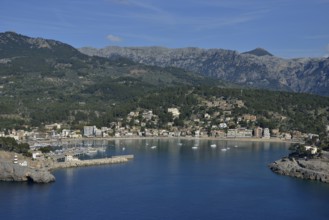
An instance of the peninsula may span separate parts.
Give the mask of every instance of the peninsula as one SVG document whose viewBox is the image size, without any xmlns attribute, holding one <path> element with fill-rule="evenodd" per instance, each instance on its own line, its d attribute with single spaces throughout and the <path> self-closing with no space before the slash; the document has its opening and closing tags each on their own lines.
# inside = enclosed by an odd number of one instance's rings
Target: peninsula
<svg viewBox="0 0 329 220">
<path fill-rule="evenodd" d="M 129 155 L 115 156 L 110 158 L 106 158 L 86 160 L 80 160 L 76 158 L 68 157 L 72 159 L 65 160 L 64 162 L 58 162 L 55 160 L 49 158 L 49 159 L 41 161 L 34 161 L 29 158 L 17 153 L 2 151 L 0 151 L 0 181 L 26 182 L 30 181 L 36 183 L 47 183 L 54 182 L 55 178 L 51 171 L 56 169 L 67 168 L 82 167 L 89 166 L 104 165 L 122 163 L 128 162 L 131 159 L 133 159 L 133 155 Z"/>
<path fill-rule="evenodd" d="M 327 151 L 321 150 L 316 147 L 308 146 L 298 146 L 297 144 L 298 148 L 296 149 L 288 157 L 284 157 L 281 159 L 269 164 L 269 168 L 274 172 L 278 174 L 283 175 L 299 178 L 307 180 L 313 180 L 322 182 L 329 183 L 329 152 Z"/>
</svg>

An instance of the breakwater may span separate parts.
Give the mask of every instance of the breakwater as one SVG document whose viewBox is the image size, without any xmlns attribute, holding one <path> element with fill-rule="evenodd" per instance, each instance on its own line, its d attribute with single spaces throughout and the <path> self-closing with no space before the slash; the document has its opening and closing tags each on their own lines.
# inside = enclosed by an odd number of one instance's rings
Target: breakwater
<svg viewBox="0 0 329 220">
<path fill-rule="evenodd" d="M 125 163 L 134 158 L 134 156 L 132 155 L 122 155 L 118 156 L 114 156 L 110 158 L 93 159 L 89 160 L 75 160 L 63 162 L 56 162 L 52 164 L 50 168 L 51 170 L 65 168 L 81 167 L 90 166 L 104 165 L 111 164 Z"/>
</svg>

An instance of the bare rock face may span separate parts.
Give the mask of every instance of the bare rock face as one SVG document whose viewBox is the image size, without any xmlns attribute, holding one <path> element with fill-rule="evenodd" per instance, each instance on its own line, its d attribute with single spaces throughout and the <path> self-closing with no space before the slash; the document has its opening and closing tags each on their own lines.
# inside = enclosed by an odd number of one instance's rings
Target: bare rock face
<svg viewBox="0 0 329 220">
<path fill-rule="evenodd" d="M 38 183 L 47 183 L 55 181 L 55 178 L 48 170 L 44 169 L 34 169 L 27 167 L 20 166 L 20 165 L 5 161 L 0 161 L 0 180 L 3 181 L 32 181 Z"/>
<path fill-rule="evenodd" d="M 100 49 L 90 48 L 85 47 L 78 49 L 84 54 L 111 58 L 116 57 L 124 57 L 143 64 L 164 67 L 176 67 L 195 72 L 202 75 L 215 77 L 225 81 L 253 87 L 280 90 L 285 90 L 297 92 L 310 93 L 329 96 L 329 58 L 310 58 L 284 59 L 274 56 L 263 49 L 258 48 L 252 51 L 244 53 L 239 53 L 236 51 L 220 49 L 182 48 L 173 49 L 158 47 L 108 47 Z"/>
<path fill-rule="evenodd" d="M 298 178 L 310 180 L 315 180 L 327 183 L 329 183 L 329 161 L 318 158 L 320 159 L 311 159 L 307 160 L 303 159 L 287 158 L 283 158 L 280 160 L 278 160 L 270 164 L 269 163 L 269 168 L 274 172 L 283 175 L 285 175 Z"/>
</svg>

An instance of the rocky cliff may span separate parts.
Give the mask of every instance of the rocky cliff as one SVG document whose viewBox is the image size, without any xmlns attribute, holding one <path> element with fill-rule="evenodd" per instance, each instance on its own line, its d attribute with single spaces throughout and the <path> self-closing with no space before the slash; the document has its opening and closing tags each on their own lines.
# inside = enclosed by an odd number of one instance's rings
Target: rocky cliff
<svg viewBox="0 0 329 220">
<path fill-rule="evenodd" d="M 55 178 L 48 170 L 44 169 L 35 169 L 28 167 L 21 166 L 17 164 L 13 164 L 13 162 L 5 161 L 0 161 L 0 180 L 3 181 L 32 181 L 38 183 L 47 183 L 55 181 Z"/>
<path fill-rule="evenodd" d="M 202 75 L 215 77 L 225 81 L 259 88 L 263 88 L 316 94 L 329 96 L 329 58 L 312 58 L 284 59 L 276 57 L 263 49 L 258 48 L 254 50 L 244 53 L 240 53 L 231 50 L 217 49 L 184 48 L 178 49 L 171 49 L 159 47 L 107 47 L 102 49 L 88 48 L 81 48 L 80 51 L 88 55 L 98 56 L 111 58 L 124 57 L 143 64 L 165 67 L 171 66 L 182 68 L 186 70 L 196 72 Z"/>
<path fill-rule="evenodd" d="M 315 180 L 327 183 L 329 183 L 329 160 L 324 158 L 320 159 L 321 158 L 314 159 L 304 160 L 306 159 L 285 158 L 280 159 L 282 160 L 278 160 L 270 164 L 269 163 L 269 168 L 274 172 L 283 175 L 299 178 L 311 180 Z"/>
</svg>

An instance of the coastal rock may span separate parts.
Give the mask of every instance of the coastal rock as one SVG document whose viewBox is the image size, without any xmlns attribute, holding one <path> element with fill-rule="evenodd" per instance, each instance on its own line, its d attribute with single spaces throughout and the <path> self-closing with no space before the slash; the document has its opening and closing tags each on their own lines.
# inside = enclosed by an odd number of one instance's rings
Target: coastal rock
<svg viewBox="0 0 329 220">
<path fill-rule="evenodd" d="M 35 169 L 28 167 L 24 167 L 17 164 L 13 164 L 12 162 L 4 161 L 0 161 L 0 180 L 3 181 L 32 181 L 38 183 L 47 183 L 55 181 L 55 178 L 48 170 L 44 169 Z"/>
<path fill-rule="evenodd" d="M 329 183 L 329 161 L 326 159 L 316 158 L 318 159 L 310 159 L 306 160 L 301 158 L 296 159 L 294 158 L 283 158 L 270 164 L 269 163 L 269 167 L 272 171 L 281 175 L 285 175 L 298 178 L 310 180 L 315 180 L 327 183 Z"/>
</svg>

